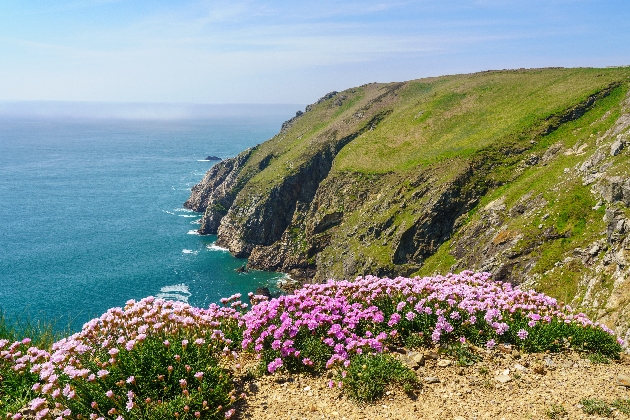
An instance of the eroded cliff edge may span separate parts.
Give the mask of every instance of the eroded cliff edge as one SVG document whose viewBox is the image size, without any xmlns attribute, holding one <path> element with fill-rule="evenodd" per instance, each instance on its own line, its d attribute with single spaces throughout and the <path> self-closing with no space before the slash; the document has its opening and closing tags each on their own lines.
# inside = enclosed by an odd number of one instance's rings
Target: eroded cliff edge
<svg viewBox="0 0 630 420">
<path fill-rule="evenodd" d="M 491 72 L 417 80 L 402 83 L 372 84 L 328 94 L 284 124 L 278 134 L 269 141 L 215 165 L 195 188 L 185 206 L 204 213 L 200 233 L 217 235 L 217 242 L 239 257 L 248 257 L 250 267 L 287 272 L 297 278 L 315 281 L 369 274 L 396 276 L 471 269 L 489 270 L 499 280 L 536 287 L 584 309 L 625 333 L 630 316 L 627 262 L 630 257 L 630 168 L 627 149 L 630 112 L 628 96 L 629 68 L 609 69 L 546 69 Z"/>
</svg>

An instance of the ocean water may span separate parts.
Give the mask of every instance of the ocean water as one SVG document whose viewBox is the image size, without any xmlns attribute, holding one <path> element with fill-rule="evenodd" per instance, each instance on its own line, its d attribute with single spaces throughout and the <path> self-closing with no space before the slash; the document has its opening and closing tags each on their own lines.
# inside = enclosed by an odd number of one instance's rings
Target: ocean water
<svg viewBox="0 0 630 420">
<path fill-rule="evenodd" d="M 214 163 L 202 160 L 208 155 L 230 157 L 273 136 L 290 116 L 283 108 L 259 117 L 237 116 L 166 121 L 76 120 L 65 118 L 28 118 L 0 117 L 0 307 L 6 315 L 56 320 L 58 326 L 78 330 L 83 323 L 115 306 L 123 306 L 126 301 L 151 295 L 180 300 L 202 307 L 237 292 L 246 293 L 260 286 L 275 285 L 281 274 L 260 272 L 241 274 L 234 271 L 245 262 L 213 245 L 216 237 L 196 235 L 194 231 L 201 215 L 184 209 L 182 204 L 188 197 L 191 188 Z"/>
</svg>

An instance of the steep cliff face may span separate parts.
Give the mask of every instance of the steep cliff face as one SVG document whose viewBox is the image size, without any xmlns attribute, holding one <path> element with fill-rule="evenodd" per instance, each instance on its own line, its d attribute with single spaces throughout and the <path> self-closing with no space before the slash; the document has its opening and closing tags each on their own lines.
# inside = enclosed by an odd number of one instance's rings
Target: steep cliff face
<svg viewBox="0 0 630 420">
<path fill-rule="evenodd" d="M 295 278 L 314 281 L 368 274 L 395 276 L 474 269 L 490 270 L 497 279 L 533 286 L 590 311 L 594 315 L 624 330 L 630 317 L 628 273 L 630 242 L 630 169 L 627 144 L 630 124 L 630 103 L 627 97 L 630 68 L 610 69 L 554 69 L 490 72 L 386 84 L 370 84 L 340 92 L 331 92 L 284 124 L 276 137 L 214 166 L 194 189 L 185 206 L 204 213 L 200 233 L 217 233 L 217 242 L 239 257 L 248 257 L 250 267 L 290 273 Z"/>
</svg>

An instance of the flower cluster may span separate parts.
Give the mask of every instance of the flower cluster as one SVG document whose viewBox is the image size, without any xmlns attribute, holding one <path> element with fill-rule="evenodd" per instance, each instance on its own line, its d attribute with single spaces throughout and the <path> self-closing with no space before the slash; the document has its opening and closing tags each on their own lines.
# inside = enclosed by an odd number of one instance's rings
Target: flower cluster
<svg viewBox="0 0 630 420">
<path fill-rule="evenodd" d="M 243 316 L 245 326 L 243 348 L 251 347 L 266 360 L 274 360 L 268 364 L 268 371 L 275 371 L 283 360 L 300 359 L 303 365 L 309 365 L 315 356 L 304 344 L 306 337 L 316 336 L 328 347 L 326 367 L 341 363 L 348 367 L 352 356 L 366 352 L 381 353 L 386 346 L 414 335 L 423 337 L 427 345 L 444 343 L 461 339 L 492 347 L 498 342 L 510 342 L 527 349 L 538 350 L 537 346 L 546 346 L 557 338 L 548 330 L 563 331 L 569 328 L 593 333 L 580 336 L 579 346 L 587 348 L 597 346 L 601 336 L 613 342 L 612 349 L 619 351 L 612 332 L 606 326 L 593 323 L 583 313 L 573 314 L 570 307 L 560 305 L 555 299 L 532 290 L 524 291 L 507 283 L 491 281 L 489 273 L 475 273 L 467 271 L 458 274 L 420 278 L 379 278 L 371 276 L 360 277 L 353 281 L 330 281 L 325 284 L 308 285 L 293 294 L 257 304 Z"/>
<path fill-rule="evenodd" d="M 12 407 L 11 396 L 18 396 L 33 398 L 38 394 L 33 390 L 29 388 L 37 381 L 37 375 L 31 371 L 33 367 L 38 365 L 47 361 L 50 355 L 47 351 L 38 348 L 30 345 L 31 341 L 28 337 L 20 341 L 10 342 L 5 339 L 0 339 L 0 398 L 4 399 L 8 403 L 10 408 L 20 409 L 19 406 Z M 47 414 L 48 410 L 45 406 L 36 411 L 39 417 Z M 20 414 L 16 414 L 15 420 L 22 418 Z"/>
<path fill-rule="evenodd" d="M 379 356 L 390 345 L 427 346 L 469 343 L 491 349 L 504 342 L 528 351 L 557 351 L 568 347 L 600 353 L 608 357 L 616 357 L 621 349 L 611 330 L 545 295 L 491 280 L 490 274 L 466 271 L 459 274 L 420 278 L 394 278 L 360 277 L 353 281 L 329 281 L 324 284 L 307 285 L 293 294 L 273 299 L 250 295 L 251 308 L 247 311 L 239 293 L 221 300 L 223 306 L 213 305 L 204 310 L 183 303 L 151 298 L 128 302 L 124 308 L 112 308 L 100 317 L 85 324 L 81 331 L 54 344 L 50 353 L 31 346 L 28 339 L 18 342 L 0 341 L 0 393 L 27 395 L 37 418 L 48 418 L 54 411 L 59 419 L 141 419 L 149 413 L 156 418 L 197 419 L 224 419 L 234 415 L 233 403 L 244 395 L 236 397 L 230 371 L 222 367 L 221 359 L 238 357 L 236 350 L 241 347 L 255 351 L 270 374 L 283 369 L 312 372 L 339 367 L 341 382 L 360 381 L 363 364 L 376 373 L 383 366 L 398 374 L 402 384 L 409 382 L 398 366 Z M 7 392 L 1 387 L 16 385 L 18 389 Z M 22 415 L 10 413 L 7 418 L 19 420 Z"/>
<path fill-rule="evenodd" d="M 230 347 L 233 343 L 220 328 L 234 324 L 237 328 L 241 313 L 235 308 L 212 305 L 207 309 L 201 309 L 179 302 L 166 301 L 150 297 L 137 302 L 132 300 L 123 308 L 112 308 L 99 318 L 86 323 L 81 331 L 54 344 L 49 359 L 30 370 L 39 374 L 40 381 L 32 388 L 47 397 L 50 402 L 63 411 L 60 418 L 114 418 L 119 419 L 142 418 L 145 410 L 155 410 L 170 413 L 177 418 L 225 418 L 230 406 L 236 399 L 229 375 L 224 369 L 218 367 L 219 357 L 237 357 Z M 38 399 L 37 406 L 43 406 Z"/>
</svg>

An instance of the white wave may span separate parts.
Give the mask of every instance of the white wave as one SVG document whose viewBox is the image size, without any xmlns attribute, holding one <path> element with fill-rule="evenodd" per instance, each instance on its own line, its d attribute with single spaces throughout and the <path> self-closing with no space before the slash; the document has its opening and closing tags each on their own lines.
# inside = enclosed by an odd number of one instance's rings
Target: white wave
<svg viewBox="0 0 630 420">
<path fill-rule="evenodd" d="M 203 219 L 200 219 L 192 221 L 191 220 L 190 224 L 201 224 L 201 220 Z"/>
<path fill-rule="evenodd" d="M 282 286 L 296 284 L 297 282 L 296 280 L 292 278 L 289 274 L 285 273 L 283 273 L 283 275 L 279 278 L 276 281 L 277 286 L 282 287 Z"/>
<path fill-rule="evenodd" d="M 184 212 L 189 213 L 194 212 L 193 210 L 185 208 L 176 208 L 178 209 L 174 209 L 173 211 L 178 212 Z"/>
<path fill-rule="evenodd" d="M 177 216 L 181 217 L 190 218 L 196 217 L 200 217 L 197 215 L 183 215 L 181 214 Z"/>
<path fill-rule="evenodd" d="M 168 214 L 175 215 L 177 214 L 174 213 L 169 211 L 164 210 L 162 211 Z"/>
<path fill-rule="evenodd" d="M 183 283 L 179 283 L 181 284 L 169 285 L 165 286 L 160 289 L 160 292 L 165 293 L 171 293 L 173 292 L 182 293 L 186 294 L 191 295 L 191 293 L 188 286 Z"/>
<path fill-rule="evenodd" d="M 214 243 L 207 245 L 206 248 L 212 251 L 228 252 L 230 251 L 226 248 L 225 248 L 218 246 Z"/>
<path fill-rule="evenodd" d="M 195 251 L 187 249 L 183 249 L 182 252 L 182 253 L 187 254 L 192 254 L 197 255 L 199 251 Z"/>
<path fill-rule="evenodd" d="M 192 235 L 199 235 L 199 234 L 198 230 L 189 230 L 187 233 L 187 234 Z"/>
</svg>

